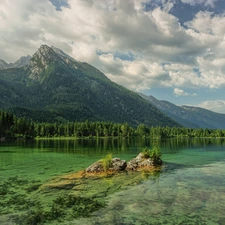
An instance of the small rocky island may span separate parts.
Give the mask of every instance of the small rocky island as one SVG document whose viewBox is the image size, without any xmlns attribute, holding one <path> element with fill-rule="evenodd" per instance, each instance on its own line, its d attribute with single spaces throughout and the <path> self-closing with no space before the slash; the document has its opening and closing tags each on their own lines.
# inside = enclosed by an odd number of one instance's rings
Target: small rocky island
<svg viewBox="0 0 225 225">
<path fill-rule="evenodd" d="M 70 193 L 74 195 L 89 197 L 96 197 L 105 196 L 109 194 L 114 192 L 119 189 L 126 186 L 137 184 L 150 176 L 156 177 L 160 174 L 162 164 L 161 155 L 159 148 L 155 147 L 151 150 L 145 149 L 134 158 L 127 162 L 126 160 L 122 160 L 119 158 L 112 158 L 112 154 L 109 154 L 104 158 L 94 163 L 84 170 L 75 173 L 59 176 L 52 179 L 47 182 L 40 187 L 39 191 L 49 192 L 60 190 L 70 190 Z"/>
<path fill-rule="evenodd" d="M 85 170 L 86 173 L 101 173 L 108 172 L 115 173 L 125 171 L 136 171 L 149 170 L 153 170 L 154 168 L 162 165 L 161 154 L 158 148 L 155 147 L 152 151 L 146 149 L 142 152 L 137 155 L 137 157 L 127 162 L 125 161 L 127 160 L 122 160 L 119 158 L 112 158 L 112 154 L 108 154 L 105 158 L 94 163 Z"/>
</svg>

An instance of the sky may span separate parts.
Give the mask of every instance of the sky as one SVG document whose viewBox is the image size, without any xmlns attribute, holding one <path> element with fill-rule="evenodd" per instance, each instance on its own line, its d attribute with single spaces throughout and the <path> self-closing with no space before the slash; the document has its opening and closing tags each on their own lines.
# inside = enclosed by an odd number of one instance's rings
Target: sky
<svg viewBox="0 0 225 225">
<path fill-rule="evenodd" d="M 225 113 L 225 0 L 37 0 L 0 0 L 0 58 L 8 62 L 13 62 L 25 55 L 33 55 L 41 45 L 45 44 L 59 48 L 77 60 L 91 64 L 100 70 L 111 80 L 131 90 L 153 96 L 160 100 L 166 100 L 178 105 L 190 105 L 205 108 L 216 112 Z"/>
</svg>

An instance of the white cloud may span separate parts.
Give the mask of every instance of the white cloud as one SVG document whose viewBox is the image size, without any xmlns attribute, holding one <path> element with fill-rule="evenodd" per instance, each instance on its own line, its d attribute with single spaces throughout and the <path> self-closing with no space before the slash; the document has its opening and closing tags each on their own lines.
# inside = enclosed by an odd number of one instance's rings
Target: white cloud
<svg viewBox="0 0 225 225">
<path fill-rule="evenodd" d="M 198 105 L 196 106 L 200 107 L 205 108 L 212 111 L 221 113 L 225 114 L 225 101 L 223 100 L 215 100 L 211 101 L 205 101 L 201 103 Z"/>
<path fill-rule="evenodd" d="M 225 40 L 224 36 L 225 30 L 225 15 L 214 15 L 208 12 L 199 12 L 192 21 L 187 22 L 186 27 L 182 27 L 177 18 L 169 13 L 174 1 L 161 1 L 163 8 L 157 7 L 148 12 L 143 11 L 142 0 L 110 0 L 106 2 L 101 0 L 72 0 L 68 1 L 70 8 L 62 8 L 62 11 L 56 11 L 54 6 L 47 0 L 20 0 L 14 1 L 0 0 L 0 58 L 9 61 L 14 61 L 23 55 L 33 54 L 41 44 L 53 45 L 60 48 L 78 60 L 87 62 L 95 66 L 102 71 L 112 80 L 134 90 L 142 90 L 154 87 L 168 87 L 177 88 L 176 93 L 185 95 L 189 93 L 179 91 L 188 88 L 204 87 L 213 89 L 225 87 Z M 115 56 L 116 52 L 126 53 L 130 52 L 135 58 L 131 61 L 126 61 Z M 202 0 L 198 4 L 214 4 L 216 1 Z M 198 2 L 186 0 L 186 3 L 193 4 Z M 98 52 L 104 53 L 99 56 Z"/>
<path fill-rule="evenodd" d="M 215 8 L 215 2 L 216 4 L 217 0 L 181 0 L 181 2 L 192 5 L 193 6 L 200 4 L 203 4 L 205 6 L 209 6 L 213 8 L 214 6 Z"/>
<path fill-rule="evenodd" d="M 215 37 L 213 36 L 217 35 L 216 37 L 220 38 L 224 36 L 225 26 L 224 21 L 225 23 L 225 15 L 223 14 L 215 15 L 214 16 L 212 12 L 204 11 L 205 12 L 201 11 L 196 14 L 194 19 L 191 21 L 185 23 L 189 28 L 193 29 L 201 34 L 208 34 L 212 35 L 207 37 Z M 218 41 L 220 40 L 219 38 Z"/>
<path fill-rule="evenodd" d="M 174 6 L 174 2 L 167 1 L 169 2 L 165 2 L 165 4 L 163 6 L 163 10 L 167 12 L 171 12 L 170 11 Z"/>
<path fill-rule="evenodd" d="M 185 92 L 181 89 L 177 88 L 176 88 L 174 90 L 174 94 L 177 96 L 186 96 L 189 94 Z"/>
<path fill-rule="evenodd" d="M 115 58 L 111 53 L 107 54 L 103 54 L 98 58 L 104 66 L 102 70 L 112 81 L 118 82 L 124 86 L 134 90 L 141 91 L 149 88 L 149 86 L 153 86 L 158 87 L 162 85 L 161 82 L 166 82 L 163 86 L 167 86 L 166 81 L 170 80 L 169 76 L 161 64 L 156 63 L 147 61 L 142 59 L 137 59 L 133 61 L 124 61 L 119 58 Z"/>
<path fill-rule="evenodd" d="M 174 88 L 174 95 L 179 96 L 196 96 L 196 93 L 188 93 L 183 90 L 178 88 Z"/>
</svg>

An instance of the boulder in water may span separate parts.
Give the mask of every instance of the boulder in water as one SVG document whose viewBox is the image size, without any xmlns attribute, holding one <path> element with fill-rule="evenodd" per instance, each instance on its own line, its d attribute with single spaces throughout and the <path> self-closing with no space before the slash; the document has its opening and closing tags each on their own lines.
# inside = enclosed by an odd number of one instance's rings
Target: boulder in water
<svg viewBox="0 0 225 225">
<path fill-rule="evenodd" d="M 151 167 L 162 165 L 162 161 L 161 159 L 157 159 L 157 161 L 153 158 L 146 158 L 143 153 L 139 153 L 137 157 L 129 161 L 127 164 L 126 170 L 134 171 L 138 170 L 142 168 L 153 168 Z"/>
<path fill-rule="evenodd" d="M 94 163 L 85 170 L 88 173 L 92 173 L 107 172 L 108 171 L 113 172 L 117 172 L 124 171 L 126 168 L 127 164 L 126 160 L 122 160 L 119 158 L 113 158 L 111 161 L 111 162 L 106 172 L 105 169 L 104 171 L 104 167 L 101 160 L 98 161 Z"/>
</svg>

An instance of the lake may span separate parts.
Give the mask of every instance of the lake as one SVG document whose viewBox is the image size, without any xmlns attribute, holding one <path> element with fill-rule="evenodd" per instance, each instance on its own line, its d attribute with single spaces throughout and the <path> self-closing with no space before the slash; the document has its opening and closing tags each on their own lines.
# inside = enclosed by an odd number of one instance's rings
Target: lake
<svg viewBox="0 0 225 225">
<path fill-rule="evenodd" d="M 46 140 L 6 142 L 0 142 L 0 224 L 6 225 L 23 224 L 80 224 L 84 225 L 101 224 L 136 225 L 185 224 L 225 225 L 225 139 L 173 139 L 163 140 L 141 139 L 100 139 L 96 140 L 88 139 L 80 139 L 76 140 Z M 89 183 L 80 200 L 87 202 L 77 211 L 84 212 L 82 217 L 72 215 L 75 211 L 73 204 L 63 211 L 55 207 L 61 196 L 68 194 L 71 190 L 56 190 L 40 191 L 40 186 L 57 176 L 77 172 L 84 169 L 96 161 L 102 158 L 108 153 L 112 153 L 114 157 L 129 160 L 133 158 L 146 147 L 152 148 L 156 144 L 161 147 L 163 164 L 161 173 L 133 175 L 136 177 L 118 177 L 117 182 L 111 178 L 103 180 L 97 187 Z M 94 199 L 90 198 L 93 191 L 97 193 L 102 187 L 104 181 L 110 190 L 99 196 L 95 200 L 102 204 L 97 204 Z M 93 205 L 97 210 L 90 209 L 86 217 L 87 204 Z M 56 220 L 48 219 L 53 215 L 53 210 Z M 44 210 L 52 212 L 48 216 Z M 65 215 L 65 210 L 71 213 Z"/>
</svg>

